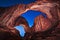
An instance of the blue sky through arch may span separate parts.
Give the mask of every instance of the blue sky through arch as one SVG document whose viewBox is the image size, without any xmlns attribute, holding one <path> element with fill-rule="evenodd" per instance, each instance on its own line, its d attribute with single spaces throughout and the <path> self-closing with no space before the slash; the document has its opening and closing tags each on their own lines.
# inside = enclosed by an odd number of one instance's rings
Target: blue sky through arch
<svg viewBox="0 0 60 40">
<path fill-rule="evenodd" d="M 25 35 L 25 30 L 23 26 L 22 25 L 14 27 L 19 31 L 21 37 L 24 37 Z"/>
<path fill-rule="evenodd" d="M 30 27 L 32 27 L 33 26 L 35 17 L 40 16 L 38 15 L 43 15 L 45 17 L 47 16 L 43 13 L 38 11 L 30 10 L 28 10 L 28 11 L 21 15 L 22 16 L 26 19 Z"/>
<path fill-rule="evenodd" d="M 34 20 L 36 16 L 43 15 L 46 19 L 46 15 L 43 13 L 38 11 L 30 10 L 21 15 L 22 16 L 26 19 L 30 27 L 32 27 L 33 23 L 34 25 Z M 21 37 L 24 37 L 25 33 L 25 31 L 22 25 L 14 27 L 21 32 L 20 33 Z"/>
<path fill-rule="evenodd" d="M 34 22 L 34 18 L 39 15 L 43 15 L 45 17 L 47 16 L 41 12 L 36 11 L 32 10 L 30 10 L 28 11 L 24 14 L 20 15 L 22 16 L 26 19 L 30 27 L 32 27 L 32 26 Z M 0 0 L 0 7 L 7 7 L 18 4 L 28 4 L 32 2 L 35 2 L 37 0 Z M 23 27 L 24 26 L 19 25 L 21 26 L 16 26 L 15 28 L 20 31 L 21 38 L 22 37 L 24 37 L 25 33 L 25 31 Z"/>
</svg>

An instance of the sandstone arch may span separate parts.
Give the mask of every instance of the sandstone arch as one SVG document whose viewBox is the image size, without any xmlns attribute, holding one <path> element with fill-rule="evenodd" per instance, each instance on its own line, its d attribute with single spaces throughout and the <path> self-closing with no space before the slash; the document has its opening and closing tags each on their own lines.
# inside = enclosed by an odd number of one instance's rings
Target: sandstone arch
<svg viewBox="0 0 60 40">
<path fill-rule="evenodd" d="M 44 18 L 45 17 L 39 16 L 39 17 L 35 18 L 35 24 L 34 27 L 35 27 L 35 25 L 37 25 L 36 30 L 38 30 L 38 29 L 42 31 L 41 29 L 39 29 L 39 27 L 41 26 L 41 28 L 44 28 L 45 25 L 47 26 L 48 23 L 48 27 L 50 25 L 50 27 L 49 28 L 55 25 L 57 25 L 58 21 L 59 21 L 59 18 L 58 18 L 58 11 L 57 11 L 58 8 L 57 8 L 55 3 L 52 3 L 52 4 L 51 3 L 43 4 L 42 5 L 35 5 L 31 7 L 32 10 L 39 11 L 45 13 L 47 15 L 47 18 Z M 52 10 L 54 10 L 52 11 Z M 37 20 L 39 20 L 37 21 Z M 47 20 L 45 21 L 45 20 Z M 39 24 L 41 24 L 39 25 Z M 45 27 L 45 28 L 47 28 Z M 55 12 L 55 13 L 54 13 Z M 43 20 L 44 20 L 44 21 Z M 38 22 L 38 23 L 37 23 Z M 42 22 L 42 23 L 41 23 Z M 37 23 L 37 24 L 36 23 Z M 44 24 L 45 24 L 45 25 Z M 39 26 L 39 27 L 38 27 Z M 43 27 L 42 26 L 43 26 Z M 37 28 L 38 27 L 38 28 Z M 35 29 L 35 28 L 34 28 Z M 43 29 L 44 30 L 44 29 Z M 47 29 L 46 29 L 47 30 Z"/>
<path fill-rule="evenodd" d="M 0 11 L 1 12 L 0 14 L 1 14 L 0 16 L 0 28 L 2 26 L 2 27 L 6 27 L 11 30 L 10 27 L 15 30 L 13 27 L 14 27 L 14 23 L 13 23 L 15 19 L 18 18 L 22 14 L 28 10 L 36 10 L 36 11 L 41 11 L 41 12 L 44 12 L 47 15 L 47 19 L 46 20 L 49 19 L 50 21 L 52 21 L 52 24 L 53 24 L 59 20 L 60 21 L 59 19 L 60 19 L 60 4 L 58 2 L 55 2 L 51 0 L 51 2 L 47 0 L 47 2 L 46 1 L 45 2 L 39 0 L 39 1 L 35 2 L 35 3 L 31 3 L 32 4 L 24 5 L 24 4 L 20 4 L 20 5 L 12 6 L 13 7 L 3 8 L 3 9 L 1 9 L 1 11 Z M 33 7 L 33 8 L 30 8 L 35 5 L 43 5 L 41 6 L 40 10 L 39 7 L 35 8 Z M 46 4 L 54 4 L 51 6 L 51 5 L 47 7 L 47 5 Z M 58 10 L 58 13 L 55 13 L 55 14 L 53 12 L 57 12 L 57 10 Z M 57 3 L 58 5 L 55 6 L 55 3 Z M 36 18 L 36 20 L 40 20 L 38 19 L 39 17 Z M 46 6 L 48 9 L 46 9 L 44 6 Z M 32 30 L 35 29 L 35 27 L 32 28 Z M 59 26 L 60 29 L 60 24 L 57 25 Z M 49 7 L 50 7 L 51 10 L 49 10 Z M 47 14 L 47 10 L 49 10 Z M 53 15 L 50 14 L 51 12 Z M 49 11 L 52 11 L 49 13 Z M 35 22 L 35 24 L 38 22 Z M 35 36 L 33 35 L 33 37 Z M 28 37 L 27 37 L 28 40 Z M 47 3 L 45 4 L 45 3 Z M 52 7 L 52 6 L 54 6 Z M 41 9 L 41 8 L 43 8 Z M 56 10 L 56 9 L 58 9 Z M 2 13 L 4 13 L 2 14 Z M 59 14 L 57 15 L 57 14 Z M 1 15 L 3 15 L 1 16 Z M 53 16 L 53 15 L 55 15 Z M 59 19 L 58 18 L 59 17 Z M 43 18 L 43 19 L 45 19 Z M 20 25 L 20 23 L 19 24 Z M 13 32 L 11 31 L 11 32 Z M 35 37 L 35 38 L 37 38 Z M 59 1 L 60 2 L 60 1 Z M 44 9 L 45 8 L 45 9 Z M 37 10 L 36 9 L 37 9 Z M 43 9 L 44 9 L 44 10 Z M 46 9 L 46 10 L 45 9 Z M 54 9 L 54 10 L 53 10 Z M 2 11 L 2 12 L 1 11 Z M 48 13 L 49 13 L 49 14 Z M 58 15 L 59 15 L 59 16 Z M 57 26 L 56 26 L 57 27 Z M 33 33 L 34 34 L 34 33 Z M 39 40 L 40 40 L 40 39 Z"/>
<path fill-rule="evenodd" d="M 20 25 L 22 25 L 24 28 L 26 32 L 30 32 L 31 30 L 28 23 L 24 17 L 20 16 L 14 21 L 14 27 Z"/>
</svg>

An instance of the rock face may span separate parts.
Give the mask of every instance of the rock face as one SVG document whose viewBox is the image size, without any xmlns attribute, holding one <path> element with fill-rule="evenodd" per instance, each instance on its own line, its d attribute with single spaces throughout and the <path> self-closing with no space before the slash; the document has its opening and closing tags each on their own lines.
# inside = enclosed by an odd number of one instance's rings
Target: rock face
<svg viewBox="0 0 60 40">
<path fill-rule="evenodd" d="M 20 16 L 18 18 L 17 16 L 17 20 L 16 18 L 11 26 L 14 26 L 12 27 L 8 27 L 10 26 L 6 27 L 5 25 L 0 25 L 0 40 L 22 40 L 22 38 L 20 38 L 20 35 L 18 30 L 13 27 L 20 25 L 24 26 L 25 32 L 30 32 L 30 29 L 28 24 L 26 20 L 24 20 L 26 19 Z"/>
<path fill-rule="evenodd" d="M 48 0 L 43 0 L 41 1 L 39 0 L 34 3 L 28 4 L 26 5 L 22 4 L 10 7 L 6 8 L 0 8 L 0 40 L 60 40 L 60 32 L 59 34 L 60 30 L 60 7 L 59 0 L 53 0 L 55 1 L 51 0 L 52 1 Z M 20 16 L 20 15 L 29 10 L 33 10 L 43 12 L 45 14 L 46 14 L 47 17 L 46 18 L 41 15 L 37 16 L 34 21 L 34 24 L 32 28 L 29 28 L 29 26 L 26 20 L 24 20 L 26 19 Z M 24 38 L 21 38 L 19 34 L 18 29 L 17 31 L 14 27 L 18 25 L 23 25 L 24 29 L 25 27 L 26 34 Z"/>
<path fill-rule="evenodd" d="M 14 26 L 22 25 L 24 27 L 25 31 L 26 32 L 30 32 L 31 31 L 29 27 L 28 23 L 24 17 L 19 16 L 14 22 L 13 21 Z"/>
<path fill-rule="evenodd" d="M 35 29 L 37 31 L 38 30 L 38 31 L 41 30 L 41 31 L 44 31 L 52 27 L 52 26 L 56 25 L 59 19 L 58 19 L 58 14 L 57 13 L 58 13 L 57 8 L 55 7 L 56 5 L 54 3 L 47 3 L 47 4 L 43 4 L 43 5 L 34 5 L 35 6 L 35 8 L 32 6 L 32 10 L 36 10 L 37 11 L 38 10 L 38 11 L 41 11 L 45 13 L 47 17 L 45 18 L 42 15 L 37 17 L 37 18 L 35 18 L 35 26 L 34 27 L 35 28 L 36 25 L 36 29 Z M 54 5 L 52 6 L 52 5 Z M 44 10 L 43 9 L 44 9 Z M 39 30 L 38 30 L 39 29 Z"/>
<path fill-rule="evenodd" d="M 14 29 L 10 29 L 5 27 L 6 26 L 0 26 L 0 40 L 18 40 L 22 39 L 18 36 L 20 36 L 18 30 Z"/>
</svg>

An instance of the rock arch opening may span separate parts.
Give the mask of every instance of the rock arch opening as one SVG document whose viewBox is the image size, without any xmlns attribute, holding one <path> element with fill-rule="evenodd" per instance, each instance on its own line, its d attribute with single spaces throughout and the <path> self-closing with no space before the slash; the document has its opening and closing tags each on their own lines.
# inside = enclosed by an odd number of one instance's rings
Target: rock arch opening
<svg viewBox="0 0 60 40">
<path fill-rule="evenodd" d="M 18 30 L 21 37 L 24 37 L 25 33 L 26 33 L 24 28 L 23 25 L 18 25 L 20 26 L 16 26 L 14 27 Z"/>
<path fill-rule="evenodd" d="M 34 23 L 34 19 L 38 16 L 41 15 L 45 17 L 46 17 L 46 13 L 45 15 L 43 12 L 32 10 L 28 10 L 28 11 L 22 14 L 21 16 L 25 18 L 29 25 L 29 27 L 32 27 Z"/>
</svg>

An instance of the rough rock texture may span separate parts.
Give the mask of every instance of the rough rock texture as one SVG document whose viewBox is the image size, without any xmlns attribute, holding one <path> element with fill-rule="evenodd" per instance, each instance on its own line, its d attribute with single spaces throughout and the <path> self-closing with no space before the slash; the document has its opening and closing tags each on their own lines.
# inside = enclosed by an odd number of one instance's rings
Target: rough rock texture
<svg viewBox="0 0 60 40">
<path fill-rule="evenodd" d="M 22 25 L 24 27 L 25 31 L 26 32 L 30 32 L 31 31 L 29 27 L 28 23 L 24 17 L 19 16 L 13 23 L 14 23 L 14 26 Z"/>
<path fill-rule="evenodd" d="M 38 5 L 34 5 L 34 6 L 32 6 L 31 8 L 33 10 L 39 11 L 45 13 L 47 15 L 47 18 L 45 18 L 41 15 L 41 16 L 38 16 L 35 18 L 34 24 L 32 28 L 33 32 L 29 34 L 26 34 L 26 37 L 25 38 L 26 40 L 60 40 L 60 6 L 58 7 L 58 5 L 54 5 L 55 3 L 47 3 L 45 4 L 45 3 L 42 3 L 43 5 L 40 5 L 40 3 L 39 4 L 37 3 Z M 59 5 L 60 5 L 60 4 Z M 38 6 L 39 5 L 39 6 Z M 27 38 L 28 38 L 28 39 Z"/>
<path fill-rule="evenodd" d="M 60 2 L 59 0 L 43 0 L 41 1 L 39 0 L 34 3 L 28 4 L 27 5 L 21 4 L 9 7 L 5 8 L 0 8 L 0 40 L 60 40 L 60 6 L 59 2 Z M 20 16 L 20 15 L 29 10 L 33 10 L 38 11 L 45 13 L 47 17 L 45 18 L 41 15 L 37 16 L 34 21 L 34 24 L 32 28 L 29 28 L 29 26 L 26 20 L 24 20 L 26 19 Z M 26 32 L 25 37 L 23 38 L 20 37 L 18 30 L 17 31 L 14 27 L 18 25 L 23 25 Z"/>
<path fill-rule="evenodd" d="M 20 36 L 18 30 L 14 29 L 10 29 L 4 26 L 0 26 L 0 40 L 18 40 L 22 39 L 18 36 Z"/>
</svg>

